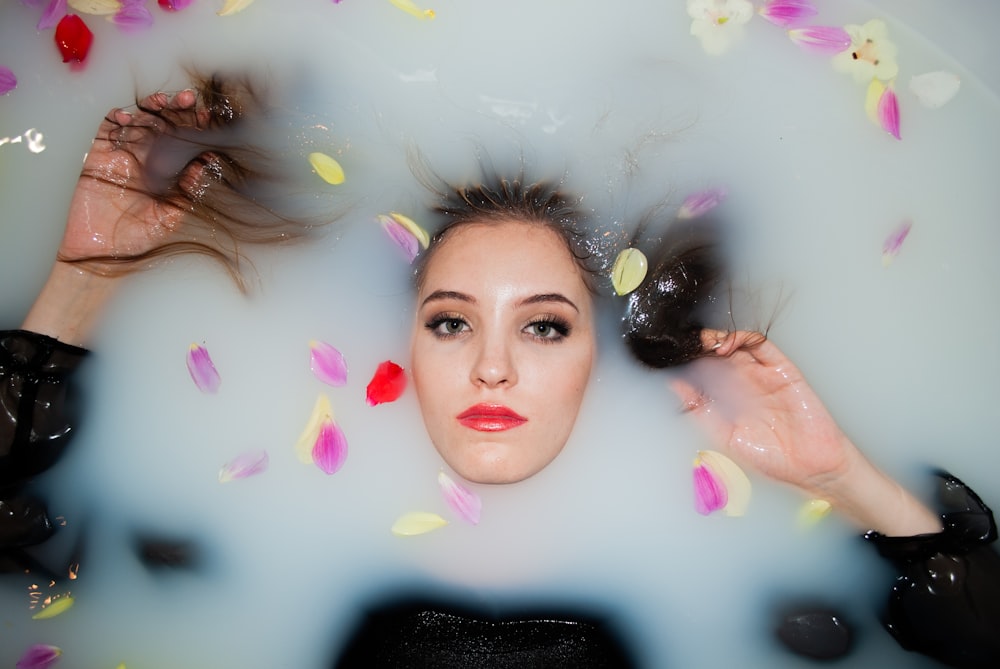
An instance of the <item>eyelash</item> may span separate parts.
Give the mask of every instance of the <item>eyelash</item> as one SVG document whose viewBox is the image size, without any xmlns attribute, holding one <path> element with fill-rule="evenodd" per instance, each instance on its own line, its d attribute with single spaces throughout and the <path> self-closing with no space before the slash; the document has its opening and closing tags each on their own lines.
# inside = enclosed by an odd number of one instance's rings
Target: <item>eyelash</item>
<svg viewBox="0 0 1000 669">
<path fill-rule="evenodd" d="M 425 323 L 425 327 L 436 337 L 440 339 L 450 339 L 461 335 L 469 329 L 469 325 L 465 318 L 457 314 L 442 313 L 434 316 Z M 554 315 L 542 315 L 528 322 L 522 331 L 526 331 L 540 325 L 548 326 L 555 332 L 555 336 L 548 336 L 527 332 L 532 339 L 543 343 L 556 343 L 566 338 L 572 332 L 572 327 L 566 320 Z M 450 323 L 462 324 L 463 328 L 460 332 L 448 332 L 441 330 L 442 326 Z"/>
</svg>

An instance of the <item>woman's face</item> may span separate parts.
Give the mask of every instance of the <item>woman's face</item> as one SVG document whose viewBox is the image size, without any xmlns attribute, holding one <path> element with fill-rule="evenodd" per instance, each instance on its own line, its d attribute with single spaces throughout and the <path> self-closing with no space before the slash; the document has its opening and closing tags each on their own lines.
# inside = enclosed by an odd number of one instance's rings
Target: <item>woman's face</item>
<svg viewBox="0 0 1000 669">
<path fill-rule="evenodd" d="M 467 480 L 484 483 L 512 483 L 538 473 L 558 455 L 571 433 L 588 382 L 595 352 L 592 301 L 580 269 L 559 234 L 543 226 L 514 222 L 463 225 L 448 233 L 425 265 L 412 336 L 412 374 L 425 424 L 433 443 L 447 464 Z"/>
</svg>

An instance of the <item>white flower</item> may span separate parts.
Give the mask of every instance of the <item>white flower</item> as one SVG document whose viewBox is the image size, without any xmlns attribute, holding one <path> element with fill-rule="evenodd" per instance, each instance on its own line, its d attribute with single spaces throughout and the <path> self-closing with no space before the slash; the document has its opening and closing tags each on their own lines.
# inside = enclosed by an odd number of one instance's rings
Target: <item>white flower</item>
<svg viewBox="0 0 1000 669">
<path fill-rule="evenodd" d="M 703 48 L 707 53 L 716 55 L 723 53 L 742 35 L 743 25 L 747 23 L 754 14 L 754 7 L 750 0 L 687 0 L 687 10 L 692 19 L 690 34 L 698 38 Z"/>
<path fill-rule="evenodd" d="M 873 79 L 884 81 L 891 81 L 898 74 L 898 65 L 896 61 L 897 51 L 896 45 L 888 39 L 888 31 L 884 22 L 876 18 L 862 25 L 845 25 L 844 28 L 850 37 L 852 43 L 850 48 L 836 55 L 833 59 L 834 66 L 839 71 L 851 74 L 858 83 L 866 84 Z"/>
</svg>

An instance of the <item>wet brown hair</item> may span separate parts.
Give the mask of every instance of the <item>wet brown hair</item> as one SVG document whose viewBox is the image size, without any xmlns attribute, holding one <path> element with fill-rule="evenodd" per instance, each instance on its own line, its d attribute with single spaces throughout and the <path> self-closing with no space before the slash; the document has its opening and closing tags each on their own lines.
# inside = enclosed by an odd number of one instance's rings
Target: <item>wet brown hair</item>
<svg viewBox="0 0 1000 669">
<path fill-rule="evenodd" d="M 116 150 L 125 152 L 142 164 L 145 172 L 139 185 L 121 184 L 99 172 L 84 169 L 80 177 L 143 193 L 164 207 L 185 212 L 175 238 L 140 253 L 58 258 L 63 262 L 75 264 L 101 275 L 120 275 L 136 271 L 156 259 L 192 253 L 208 256 L 222 265 L 242 292 L 247 292 L 246 266 L 253 267 L 242 251 L 244 245 L 264 245 L 289 242 L 303 237 L 321 222 L 308 216 L 282 212 L 277 199 L 266 195 L 279 191 L 286 180 L 269 151 L 249 141 L 248 133 L 240 130 L 248 120 L 258 120 L 268 113 L 265 97 L 249 78 L 233 78 L 220 75 L 192 75 L 197 96 L 196 108 L 206 117 L 202 128 L 193 128 L 176 110 L 147 108 L 137 99 L 136 108 L 154 118 L 145 132 L 155 133 L 150 155 L 142 162 L 129 142 L 113 142 L 114 130 L 108 135 Z M 158 176 L 149 165 L 157 151 L 162 155 L 183 156 L 180 167 Z M 111 112 L 105 120 L 125 131 Z"/>
</svg>

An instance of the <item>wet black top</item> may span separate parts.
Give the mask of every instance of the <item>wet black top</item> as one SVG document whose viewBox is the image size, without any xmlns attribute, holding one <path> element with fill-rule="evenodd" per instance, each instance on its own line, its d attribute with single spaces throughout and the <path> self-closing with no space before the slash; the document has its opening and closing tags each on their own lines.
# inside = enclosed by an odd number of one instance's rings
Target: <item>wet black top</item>
<svg viewBox="0 0 1000 669">
<path fill-rule="evenodd" d="M 939 471 L 939 499 L 945 529 L 941 533 L 911 537 L 886 537 L 872 531 L 864 537 L 900 571 L 891 589 L 884 619 L 887 628 L 903 647 L 960 667 L 1000 667 L 1000 556 L 991 546 L 998 535 L 992 513 L 979 497 L 955 477 Z M 627 667 L 633 665 L 621 642 L 603 621 L 574 614 L 497 617 L 451 609 L 434 602 L 412 601 L 375 607 L 359 623 L 348 645 L 335 662 L 336 667 Z M 22 331 L 0 331 L 0 565 L 30 563 L 25 550 L 46 540 L 54 531 L 43 503 L 25 494 L 25 485 L 57 462 L 73 434 L 76 420 L 69 381 L 88 352 L 39 334 Z M 817 630 L 813 617 L 798 618 L 807 622 L 805 638 Z"/>
</svg>

